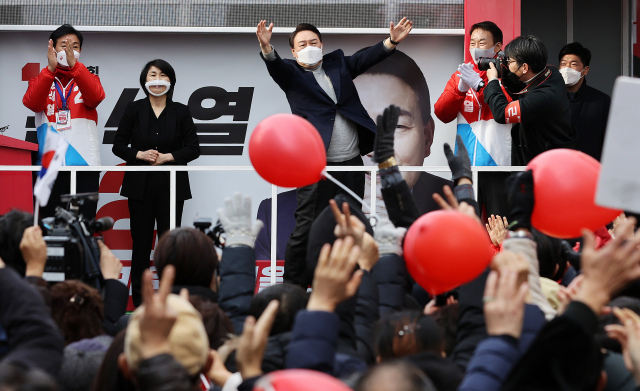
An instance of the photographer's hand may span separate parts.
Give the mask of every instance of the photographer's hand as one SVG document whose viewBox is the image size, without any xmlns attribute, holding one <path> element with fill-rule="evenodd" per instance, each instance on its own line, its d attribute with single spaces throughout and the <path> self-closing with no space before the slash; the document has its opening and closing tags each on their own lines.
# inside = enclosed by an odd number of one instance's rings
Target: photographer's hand
<svg viewBox="0 0 640 391">
<path fill-rule="evenodd" d="M 25 229 L 19 247 L 26 265 L 26 276 L 37 277 L 42 277 L 47 259 L 47 247 L 42 235 L 42 229 L 38 226 L 32 226 Z"/>
<path fill-rule="evenodd" d="M 492 62 L 488 64 L 490 68 L 486 71 L 486 74 L 489 82 L 490 81 L 500 78 L 498 76 L 498 72 L 493 63 Z"/>
<path fill-rule="evenodd" d="M 100 249 L 100 266 L 103 276 L 105 280 L 110 279 L 114 279 L 119 280 L 121 271 L 123 267 L 122 263 L 120 261 L 102 241 L 98 239 L 98 245 Z"/>
</svg>

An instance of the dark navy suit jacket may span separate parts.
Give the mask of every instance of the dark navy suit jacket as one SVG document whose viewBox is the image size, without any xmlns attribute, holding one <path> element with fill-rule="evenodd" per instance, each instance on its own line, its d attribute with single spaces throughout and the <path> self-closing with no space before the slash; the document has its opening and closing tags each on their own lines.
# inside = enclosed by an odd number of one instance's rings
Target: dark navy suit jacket
<svg viewBox="0 0 640 391">
<path fill-rule="evenodd" d="M 323 56 L 322 67 L 330 79 L 336 94 L 337 104 L 328 96 L 317 82 L 312 72 L 307 71 L 295 61 L 290 59 L 281 59 L 275 50 L 276 59 L 272 61 L 267 60 L 260 54 L 266 64 L 269 74 L 285 93 L 293 114 L 303 117 L 316 127 L 327 149 L 331 140 L 335 117 L 337 112 L 356 123 L 358 130 L 360 155 L 364 155 L 372 151 L 375 137 L 376 125 L 370 117 L 360 101 L 353 79 L 389 56 L 393 51 L 387 52 L 382 41 L 364 51 L 350 56 L 345 56 L 342 50 L 337 50 Z"/>
</svg>

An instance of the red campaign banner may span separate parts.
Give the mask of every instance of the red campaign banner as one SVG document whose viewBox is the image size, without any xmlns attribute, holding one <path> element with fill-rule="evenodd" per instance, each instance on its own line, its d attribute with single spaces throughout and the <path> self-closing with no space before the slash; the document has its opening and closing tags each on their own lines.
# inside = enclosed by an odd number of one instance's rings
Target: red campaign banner
<svg viewBox="0 0 640 391">
<path fill-rule="evenodd" d="M 256 282 L 254 294 L 258 293 L 262 290 L 270 286 L 271 286 L 271 261 L 267 260 L 256 260 Z M 275 273 L 276 277 L 276 284 L 283 284 L 284 266 L 284 260 L 277 260 L 276 263 L 276 269 Z"/>
</svg>

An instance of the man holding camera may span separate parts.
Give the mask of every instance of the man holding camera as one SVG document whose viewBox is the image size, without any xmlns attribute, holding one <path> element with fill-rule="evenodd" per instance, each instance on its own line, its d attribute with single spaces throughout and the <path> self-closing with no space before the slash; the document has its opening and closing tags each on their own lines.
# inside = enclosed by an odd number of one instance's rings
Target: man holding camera
<svg viewBox="0 0 640 391">
<path fill-rule="evenodd" d="M 488 82 L 484 91 L 484 98 L 497 122 L 505 124 L 514 124 L 512 130 L 512 165 L 521 166 L 527 165 L 535 156 L 548 150 L 559 148 L 575 149 L 577 145 L 577 134 L 571 123 L 571 112 L 563 78 L 557 68 L 546 66 L 548 56 L 545 45 L 535 36 L 519 36 L 506 45 L 504 59 L 499 58 L 490 64 L 487 73 Z M 495 63 L 501 69 L 503 82 L 507 85 L 508 95 L 504 93 L 499 79 L 499 73 Z"/>
<path fill-rule="evenodd" d="M 479 166 L 507 166 L 511 164 L 511 125 L 496 122 L 488 105 L 484 102 L 483 88 L 488 81 L 486 73 L 478 68 L 479 58 L 494 58 L 501 53 L 503 37 L 501 29 L 492 21 L 484 21 L 473 25 L 470 30 L 470 44 L 469 49 L 473 62 L 460 65 L 447 84 L 444 91 L 434 106 L 434 113 L 443 123 L 448 123 L 457 118 L 457 133 L 463 140 L 472 165 Z M 479 173 L 478 184 L 478 202 L 487 215 L 494 214 L 504 216 L 508 213 L 506 189 L 504 183 L 508 173 L 494 172 Z M 461 146 L 456 145 L 456 150 Z"/>
</svg>

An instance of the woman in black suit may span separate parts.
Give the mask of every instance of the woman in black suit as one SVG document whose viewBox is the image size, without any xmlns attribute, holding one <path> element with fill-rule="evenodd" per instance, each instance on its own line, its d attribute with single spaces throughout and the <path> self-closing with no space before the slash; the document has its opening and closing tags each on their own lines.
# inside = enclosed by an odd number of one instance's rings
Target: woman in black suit
<svg viewBox="0 0 640 391">
<path fill-rule="evenodd" d="M 164 60 L 156 59 L 146 64 L 140 75 L 140 84 L 148 97 L 128 104 L 119 125 L 112 150 L 115 155 L 125 160 L 128 166 L 184 165 L 200 156 L 200 151 L 196 128 L 188 107 L 180 103 L 171 101 L 176 80 L 174 68 Z M 141 280 L 144 270 L 150 266 L 150 254 L 155 237 L 154 232 L 154 225 L 157 221 L 157 232 L 159 237 L 169 229 L 170 215 L 169 172 L 153 171 L 125 172 L 120 195 L 128 197 L 131 236 L 133 240 L 131 274 L 133 303 L 137 307 L 141 301 Z M 180 227 L 184 201 L 191 198 L 190 186 L 187 172 L 176 172 L 176 225 Z"/>
</svg>

